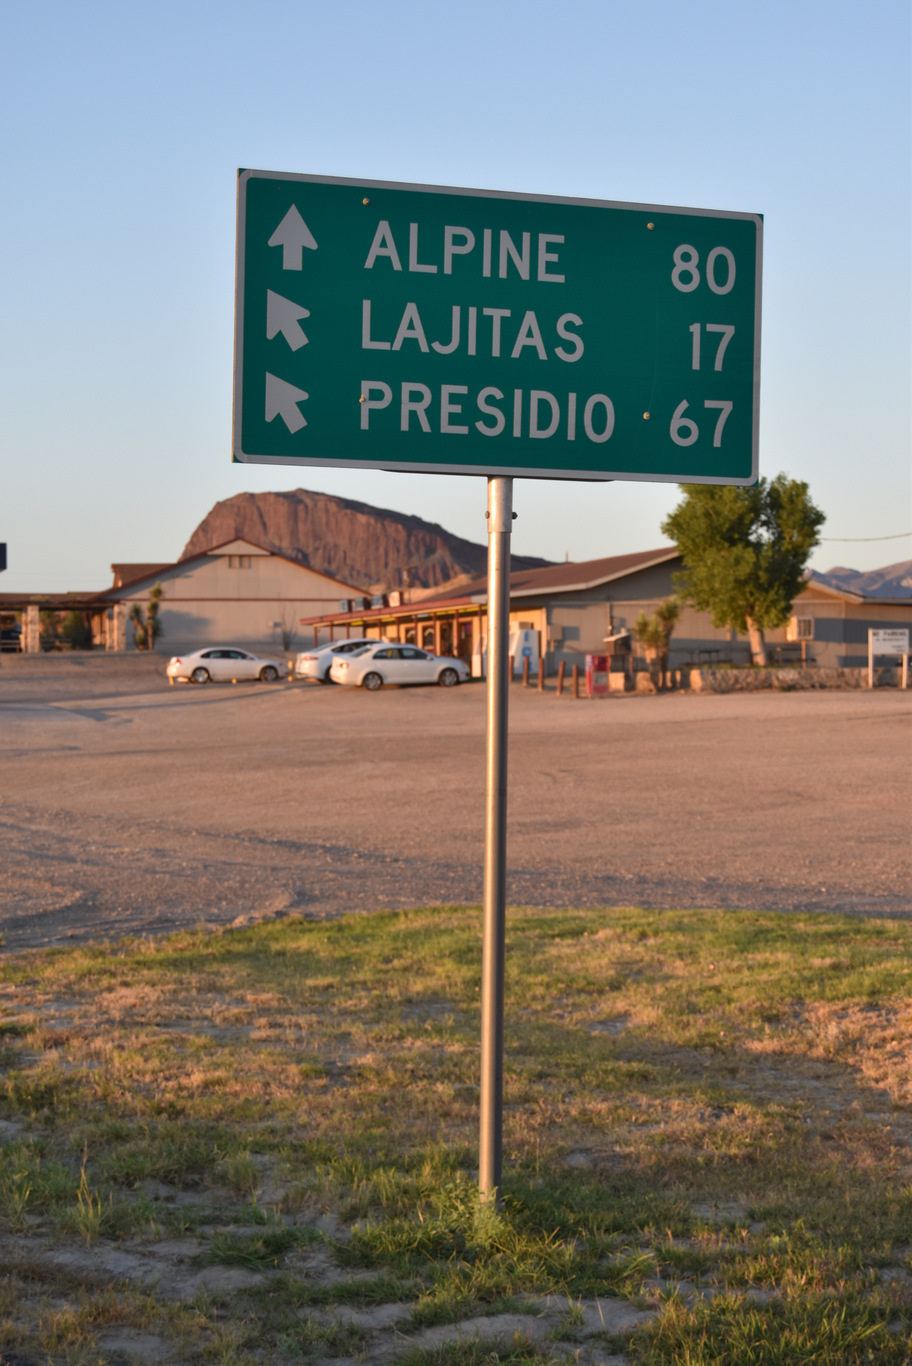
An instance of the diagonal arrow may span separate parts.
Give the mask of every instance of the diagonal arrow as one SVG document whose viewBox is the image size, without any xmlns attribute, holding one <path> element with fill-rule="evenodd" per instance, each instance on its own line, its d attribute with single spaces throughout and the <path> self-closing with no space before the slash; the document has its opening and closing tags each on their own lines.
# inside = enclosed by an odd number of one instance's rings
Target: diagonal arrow
<svg viewBox="0 0 912 1366">
<path fill-rule="evenodd" d="M 299 324 L 299 320 L 310 316 L 309 310 L 271 290 L 267 290 L 267 310 L 266 337 L 271 341 L 280 331 L 293 352 L 308 344 L 308 338 Z"/>
<path fill-rule="evenodd" d="M 283 250 L 283 270 L 302 270 L 303 247 L 316 251 L 318 244 L 295 206 L 293 204 L 267 242 L 270 247 L 281 246 Z"/>
<path fill-rule="evenodd" d="M 281 379 L 267 372 L 266 377 L 265 402 L 265 418 L 267 422 L 273 421 L 276 416 L 281 416 L 292 435 L 308 424 L 297 406 L 300 401 L 308 399 L 309 395 L 304 391 Z"/>
</svg>

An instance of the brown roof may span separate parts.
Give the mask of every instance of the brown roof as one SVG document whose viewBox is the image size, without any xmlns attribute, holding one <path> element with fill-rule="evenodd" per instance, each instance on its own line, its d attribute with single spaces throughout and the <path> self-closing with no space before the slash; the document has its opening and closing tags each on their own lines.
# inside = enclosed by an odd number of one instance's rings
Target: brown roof
<svg viewBox="0 0 912 1366">
<path fill-rule="evenodd" d="M 637 571 L 678 558 L 680 554 L 675 546 L 665 546 L 658 549 L 601 558 L 582 562 L 558 564 L 538 569 L 511 572 L 510 583 L 511 596 L 530 595 L 540 592 L 581 590 L 590 588 Z"/>
<path fill-rule="evenodd" d="M 7 611 L 21 610 L 31 605 L 37 605 L 40 609 L 60 610 L 89 608 L 98 605 L 99 595 L 95 590 L 84 593 L 72 591 L 59 593 L 49 592 L 0 592 L 0 609 Z"/>
<path fill-rule="evenodd" d="M 532 595 L 539 592 L 583 590 L 658 564 L 663 564 L 680 556 L 675 546 L 666 546 L 658 549 L 578 562 L 559 563 L 538 568 L 510 571 L 510 596 Z M 420 599 L 421 609 L 439 603 L 451 603 L 455 601 L 474 601 L 487 595 L 487 576 L 480 576 L 470 583 L 462 584 L 434 595 L 428 594 Z"/>
<path fill-rule="evenodd" d="M 514 570 L 510 576 L 510 598 L 554 591 L 581 591 L 643 569 L 679 558 L 679 552 L 675 546 L 666 546 L 658 549 L 573 563 L 556 564 L 536 569 Z M 439 609 L 447 609 L 486 602 L 487 595 L 487 577 L 481 576 L 472 582 L 396 608 L 370 608 L 348 613 L 331 613 L 318 618 L 302 619 L 302 624 L 311 624 L 322 621 L 374 620 L 391 615 L 429 615 Z"/>
<path fill-rule="evenodd" d="M 114 575 L 113 588 L 119 588 L 133 582 L 158 575 L 174 566 L 170 563 L 122 563 L 112 564 L 111 568 Z"/>
</svg>

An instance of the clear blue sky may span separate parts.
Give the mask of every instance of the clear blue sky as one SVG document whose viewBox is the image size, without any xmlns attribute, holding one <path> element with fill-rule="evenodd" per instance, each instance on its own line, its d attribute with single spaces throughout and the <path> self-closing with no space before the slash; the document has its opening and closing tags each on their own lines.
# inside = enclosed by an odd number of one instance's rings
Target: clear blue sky
<svg viewBox="0 0 912 1366">
<path fill-rule="evenodd" d="M 827 518 L 825 537 L 874 538 L 912 532 L 910 457 L 910 24 L 908 0 L 692 0 L 562 0 L 460 0 L 218 1 L 6 0 L 0 8 L 0 141 L 4 178 L 0 227 L 0 538 L 10 545 L 3 590 L 97 589 L 108 585 L 112 561 L 165 561 L 178 556 L 196 524 L 216 501 L 241 491 L 310 487 L 417 514 L 481 543 L 485 538 L 483 479 L 235 465 L 230 460 L 236 170 L 243 167 L 756 212 L 766 215 L 760 471 L 805 479 Z M 516 489 L 516 551 L 577 560 L 661 544 L 660 522 L 679 497 L 674 485 L 521 482 Z M 826 541 L 813 563 L 872 568 L 912 557 L 912 536 L 896 540 Z"/>
</svg>

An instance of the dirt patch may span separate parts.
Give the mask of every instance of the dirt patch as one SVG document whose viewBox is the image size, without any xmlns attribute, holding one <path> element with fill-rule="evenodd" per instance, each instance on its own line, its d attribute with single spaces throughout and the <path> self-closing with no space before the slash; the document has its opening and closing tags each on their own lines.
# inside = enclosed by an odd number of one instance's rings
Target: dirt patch
<svg viewBox="0 0 912 1366">
<path fill-rule="evenodd" d="M 4 774 L 0 805 L 2 931 L 9 950 L 130 934 L 163 933 L 182 926 L 247 924 L 292 913 L 324 918 L 353 910 L 481 902 L 484 789 L 484 693 L 482 688 L 392 690 L 374 697 L 303 685 L 210 689 L 113 690 L 83 673 L 78 694 L 61 701 L 43 678 L 19 682 L 31 700 L 16 700 L 0 679 L 0 745 Z M 579 703 L 517 686 L 511 693 L 508 858 L 508 897 L 516 905 L 692 905 L 910 915 L 912 821 L 897 755 L 904 742 L 912 698 L 898 692 L 626 697 Z"/>
</svg>

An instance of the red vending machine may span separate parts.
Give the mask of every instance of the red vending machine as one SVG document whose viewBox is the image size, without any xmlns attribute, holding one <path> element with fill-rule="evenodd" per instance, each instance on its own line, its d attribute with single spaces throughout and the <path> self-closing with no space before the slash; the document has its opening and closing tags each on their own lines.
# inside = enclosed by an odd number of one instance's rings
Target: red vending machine
<svg viewBox="0 0 912 1366">
<path fill-rule="evenodd" d="M 609 656 L 601 654 L 597 655 L 588 654 L 586 658 L 586 692 L 588 697 L 599 696 L 606 696 L 609 691 Z"/>
</svg>

